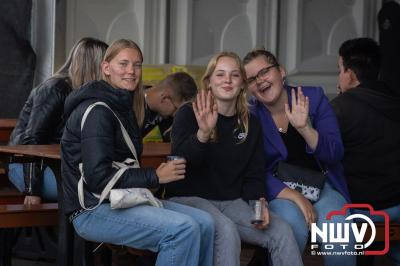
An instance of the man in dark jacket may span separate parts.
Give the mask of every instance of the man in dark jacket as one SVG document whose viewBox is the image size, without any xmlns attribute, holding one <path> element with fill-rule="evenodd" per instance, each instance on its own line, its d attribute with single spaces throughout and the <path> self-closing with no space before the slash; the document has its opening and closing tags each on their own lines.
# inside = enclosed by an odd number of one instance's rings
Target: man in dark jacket
<svg viewBox="0 0 400 266">
<path fill-rule="evenodd" d="M 359 38 L 346 41 L 341 46 L 339 52 L 339 88 L 342 93 L 331 102 L 337 116 L 345 149 L 344 162 L 345 174 L 353 203 L 367 203 L 373 206 L 375 210 L 383 210 L 389 215 L 391 220 L 400 222 L 400 98 L 394 95 L 386 85 L 378 80 L 380 61 L 379 47 L 374 40 L 367 38 Z M 400 243 L 392 243 L 390 253 L 396 265 L 400 264 Z M 356 210 L 355 213 L 369 214 L 368 210 Z M 381 217 L 371 216 L 372 221 Z"/>
</svg>

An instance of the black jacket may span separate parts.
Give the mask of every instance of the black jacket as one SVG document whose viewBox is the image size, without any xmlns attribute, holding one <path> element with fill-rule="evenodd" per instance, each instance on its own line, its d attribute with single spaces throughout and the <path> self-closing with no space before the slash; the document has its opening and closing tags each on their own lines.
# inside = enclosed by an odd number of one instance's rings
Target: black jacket
<svg viewBox="0 0 400 266">
<path fill-rule="evenodd" d="M 96 106 L 89 114 L 82 131 L 80 127 L 82 117 L 88 106 L 93 103 L 99 101 L 105 102 L 117 114 L 131 138 L 139 157 L 142 151 L 142 146 L 140 132 L 132 107 L 133 99 L 133 94 L 126 90 L 114 88 L 104 81 L 93 81 L 70 94 L 65 103 L 65 114 L 68 118 L 61 141 L 62 171 L 63 188 L 65 201 L 65 211 L 68 215 L 81 208 L 78 199 L 77 186 L 80 175 L 78 164 L 83 161 L 83 170 L 86 180 L 84 187 L 85 193 L 85 206 L 92 206 L 98 203 L 98 199 L 88 192 L 99 194 L 115 173 L 116 169 L 112 167 L 112 161 L 122 162 L 127 158 L 133 157 L 123 138 L 119 123 L 111 112 L 106 107 Z M 127 170 L 121 177 L 114 188 L 146 187 L 153 188 L 158 186 L 158 178 L 154 169 L 137 168 Z"/>
<path fill-rule="evenodd" d="M 158 126 L 162 137 L 163 142 L 170 142 L 171 140 L 171 136 L 170 136 L 173 119 L 172 117 L 164 118 L 158 113 L 151 110 L 147 104 L 146 103 L 145 110 L 145 116 L 143 125 L 142 130 L 142 136 L 144 137 L 152 130 L 156 127 Z"/>
<path fill-rule="evenodd" d="M 338 96 L 331 102 L 338 119 L 345 151 L 344 158 L 344 170 L 353 203 L 369 203 L 377 209 L 382 209 L 400 204 L 400 98 L 390 93 L 388 87 L 379 82 L 367 82 Z"/>
<path fill-rule="evenodd" d="M 17 124 L 10 137 L 10 145 L 47 144 L 52 144 L 59 143 L 61 138 L 62 132 L 65 124 L 62 118 L 63 114 L 64 101 L 72 89 L 66 79 L 58 78 L 51 78 L 32 90 L 22 110 L 21 110 Z M 34 163 L 24 164 L 24 175 L 26 187 L 26 193 L 32 195 L 40 195 L 40 191 L 42 182 L 43 166 Z"/>
<path fill-rule="evenodd" d="M 187 160 L 187 165 L 185 179 L 167 184 L 166 191 L 168 197 L 179 196 L 196 196 L 212 200 L 231 200 L 241 198 L 248 200 L 257 199 L 261 197 L 265 197 L 265 160 L 263 146 L 262 129 L 256 117 L 251 114 L 249 118 L 249 130 L 247 138 L 244 142 L 240 142 L 243 138 L 245 133 L 241 129 L 237 129 L 237 116 L 227 117 L 219 114 L 217 124 L 217 142 L 200 143 L 196 136 L 198 129 L 197 122 L 191 105 L 184 105 L 178 111 L 174 119 L 172 130 L 172 154 L 182 156 Z"/>
</svg>

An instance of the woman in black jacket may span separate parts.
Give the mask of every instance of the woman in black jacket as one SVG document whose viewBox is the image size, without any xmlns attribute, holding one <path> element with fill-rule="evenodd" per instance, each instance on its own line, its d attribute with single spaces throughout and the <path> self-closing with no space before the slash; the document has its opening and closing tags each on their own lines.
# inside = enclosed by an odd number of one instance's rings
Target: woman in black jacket
<svg viewBox="0 0 400 266">
<path fill-rule="evenodd" d="M 130 40 L 121 39 L 113 43 L 107 50 L 102 64 L 103 80 L 91 82 L 70 94 L 65 103 L 65 114 L 68 118 L 61 141 L 62 169 L 65 210 L 78 234 L 85 239 L 95 242 L 103 242 L 150 250 L 158 253 L 157 265 L 212 265 L 214 229 L 212 218 L 206 212 L 168 201 L 163 201 L 164 208 L 143 205 L 121 209 L 112 209 L 108 200 L 97 206 L 99 199 L 93 194 L 101 194 L 105 187 L 119 170 L 113 167 L 113 162 L 121 162 L 128 158 L 139 160 L 142 150 L 142 142 L 138 120 L 143 120 L 143 113 L 137 113 L 135 109 L 144 111 L 144 101 L 142 83 L 142 53 L 137 44 Z M 161 164 L 157 169 L 147 168 L 128 168 L 120 177 L 112 188 L 155 188 L 159 185 L 183 179 L 185 175 L 186 160 L 181 159 Z M 124 139 L 118 117 L 132 142 L 138 158 L 134 158 Z M 110 109 L 105 106 L 94 106 L 81 124 L 88 107 L 99 102 L 107 104 Z M 85 176 L 82 190 L 83 198 L 78 195 L 78 183 L 82 176 Z"/>
<path fill-rule="evenodd" d="M 64 101 L 71 91 L 92 80 L 96 80 L 101 78 L 101 74 L 100 65 L 104 54 L 108 46 L 107 44 L 99 40 L 91 38 L 83 38 L 74 45 L 64 65 L 50 78 L 32 90 L 20 114 L 16 127 L 12 133 L 10 139 L 10 145 L 49 144 L 59 143 L 65 123 L 62 118 L 63 114 Z M 9 165 L 9 178 L 14 185 L 22 192 L 26 192 L 25 204 L 39 204 L 42 197 L 49 201 L 56 201 L 57 197 L 57 191 L 55 178 L 51 169 L 43 165 L 36 163 L 32 163 L 18 164 L 14 163 Z"/>
</svg>

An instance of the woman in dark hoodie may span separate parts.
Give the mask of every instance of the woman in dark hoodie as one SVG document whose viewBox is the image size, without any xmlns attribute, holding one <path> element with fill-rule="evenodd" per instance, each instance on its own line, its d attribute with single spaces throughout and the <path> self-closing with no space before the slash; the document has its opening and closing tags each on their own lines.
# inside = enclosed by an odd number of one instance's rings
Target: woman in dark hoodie
<svg viewBox="0 0 400 266">
<path fill-rule="evenodd" d="M 189 207 L 163 200 L 164 209 L 143 205 L 122 209 L 112 209 L 108 200 L 94 208 L 99 201 L 92 193 L 100 194 L 118 169 L 112 167 L 113 161 L 121 162 L 128 158 L 132 158 L 132 154 L 124 140 L 119 122 L 111 111 L 103 106 L 96 106 L 91 110 L 81 130 L 82 117 L 89 106 L 96 102 L 103 102 L 110 107 L 126 129 L 140 160 L 142 149 L 142 143 L 139 124 L 143 121 L 144 100 L 142 86 L 142 53 L 137 44 L 130 40 L 121 39 L 113 43 L 107 50 L 102 64 L 103 80 L 89 83 L 68 97 L 65 106 L 65 113 L 68 118 L 61 143 L 63 184 L 65 195 L 65 211 L 70 218 L 77 233 L 85 239 L 96 242 L 103 242 L 150 250 L 158 253 L 157 265 L 212 265 L 214 226 L 211 217 L 205 212 Z M 154 188 L 162 184 L 184 179 L 186 161 L 182 159 L 161 164 L 157 169 L 143 168 L 130 168 L 123 173 L 113 188 Z M 84 192 L 84 204 L 90 211 L 80 204 L 78 197 L 78 181 L 82 175 L 78 167 L 82 163 L 82 173 L 85 177 Z"/>
</svg>

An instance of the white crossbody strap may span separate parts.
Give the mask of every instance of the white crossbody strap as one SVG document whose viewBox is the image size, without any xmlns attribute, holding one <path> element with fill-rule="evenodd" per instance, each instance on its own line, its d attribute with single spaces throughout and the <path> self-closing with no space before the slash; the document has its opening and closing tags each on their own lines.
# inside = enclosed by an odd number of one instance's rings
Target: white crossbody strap
<svg viewBox="0 0 400 266">
<path fill-rule="evenodd" d="M 84 197 L 83 182 L 85 182 L 83 172 L 83 165 L 81 162 L 79 165 L 79 169 L 81 174 L 81 178 L 78 182 L 78 196 L 81 207 L 86 210 L 92 210 L 96 208 L 108 197 L 111 190 L 115 184 L 126 170 L 130 168 L 140 168 L 139 162 L 137 160 L 137 154 L 134 146 L 125 128 L 120 120 L 113 110 L 104 102 L 95 102 L 88 107 L 85 112 L 82 118 L 81 125 L 81 131 L 90 112 L 94 107 L 99 105 L 103 106 L 107 108 L 112 112 L 119 122 L 120 126 L 124 139 L 126 143 L 133 155 L 135 159 L 128 158 L 123 162 L 113 162 L 113 167 L 118 169 L 118 170 L 111 179 L 108 183 L 103 190 L 100 195 L 94 194 L 93 195 L 99 198 L 98 204 L 90 208 L 85 207 L 84 201 Z"/>
<path fill-rule="evenodd" d="M 103 102 L 96 102 L 90 105 L 89 105 L 84 114 L 82 118 L 81 125 L 81 132 L 83 129 L 83 127 L 88 115 L 93 108 L 100 105 L 105 107 L 109 109 L 114 115 L 119 122 L 124 139 L 126 143 L 133 155 L 136 160 L 138 158 L 137 155 L 135 148 L 125 128 L 120 120 L 113 110 L 105 103 Z"/>
</svg>

